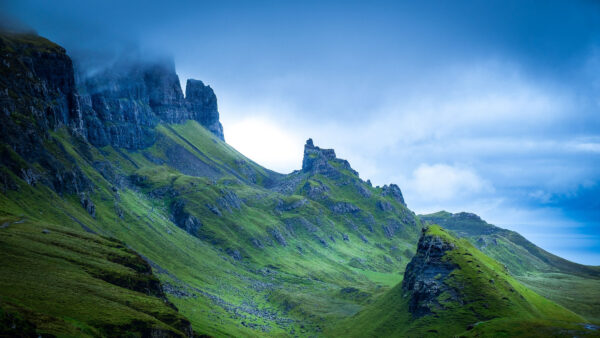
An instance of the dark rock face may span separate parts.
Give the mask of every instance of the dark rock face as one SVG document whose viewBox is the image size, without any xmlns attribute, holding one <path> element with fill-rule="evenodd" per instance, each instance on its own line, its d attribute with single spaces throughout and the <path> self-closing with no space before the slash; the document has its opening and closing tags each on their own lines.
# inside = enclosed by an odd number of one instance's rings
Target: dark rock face
<svg viewBox="0 0 600 338">
<path fill-rule="evenodd" d="M 84 80 L 79 85 L 86 94 L 81 97 L 80 104 L 85 113 L 85 128 L 88 140 L 93 144 L 99 146 L 111 145 L 131 149 L 141 149 L 152 145 L 156 139 L 153 129 L 158 123 L 181 123 L 187 120 L 196 120 L 222 140 L 224 140 L 222 127 L 219 121 L 216 96 L 210 87 L 197 80 L 187 80 L 186 98 L 184 98 L 174 64 L 170 61 L 157 61 L 148 63 L 141 63 L 130 65 L 120 65 Z"/>
<path fill-rule="evenodd" d="M 280 229 L 274 228 L 269 228 L 268 231 L 278 243 L 282 246 L 287 246 L 287 242 L 286 240 L 279 230 Z"/>
<path fill-rule="evenodd" d="M 317 200 L 324 199 L 328 197 L 328 193 L 331 189 L 326 185 L 321 182 L 317 182 L 320 184 L 318 185 L 313 185 L 309 182 L 306 182 L 302 188 L 303 193 L 305 193 L 310 199 Z"/>
<path fill-rule="evenodd" d="M 241 209 L 243 203 L 235 193 L 234 191 L 230 190 L 221 190 L 221 197 L 217 198 L 217 202 L 221 207 L 221 208 L 226 210 L 230 212 Z"/>
<path fill-rule="evenodd" d="M 141 149 L 152 145 L 156 138 L 154 127 L 159 123 L 180 123 L 190 119 L 197 120 L 223 140 L 214 91 L 199 81 L 190 81 L 189 102 L 184 98 L 173 62 L 137 63 L 119 66 L 76 83 L 72 61 L 62 47 L 36 35 L 0 32 L 0 112 L 3 116 L 0 125 L 0 183 L 3 190 L 20 188 L 6 172 L 11 172 L 25 181 L 28 185 L 44 184 L 58 193 L 85 193 L 93 189 L 87 178 L 58 142 L 49 135 L 51 131 L 65 126 L 75 141 L 88 147 L 87 141 L 96 146 L 112 145 L 116 147 L 131 149 Z M 47 142 L 52 142 L 53 151 L 49 151 Z M 90 151 L 82 148 L 83 156 Z"/>
<path fill-rule="evenodd" d="M 191 114 L 190 118 L 199 122 L 214 134 L 222 140 L 224 140 L 223 129 L 219 119 L 219 113 L 217 107 L 217 99 L 212 88 L 209 86 L 205 86 L 203 82 L 199 80 L 189 79 L 186 85 L 186 100 Z"/>
<path fill-rule="evenodd" d="M 294 201 L 290 202 L 284 202 L 283 200 L 279 200 L 276 205 L 275 210 L 279 212 L 286 212 L 301 208 L 303 206 L 308 203 L 308 200 L 304 199 Z"/>
<path fill-rule="evenodd" d="M 304 152 L 304 156 L 302 166 L 302 171 L 305 172 L 315 174 L 321 174 L 335 179 L 341 175 L 340 170 L 343 169 L 350 171 L 354 175 L 358 176 L 358 172 L 354 171 L 346 160 L 338 159 L 333 149 L 324 149 L 314 146 L 312 139 L 308 139 L 305 145 Z"/>
<path fill-rule="evenodd" d="M 341 214 L 356 213 L 360 211 L 360 208 L 359 208 L 353 204 L 348 202 L 340 202 L 333 204 L 331 208 L 332 211 L 337 214 Z"/>
<path fill-rule="evenodd" d="M 377 201 L 376 206 L 382 211 L 387 212 L 394 211 L 394 208 L 392 204 L 386 201 Z"/>
<path fill-rule="evenodd" d="M 457 266 L 443 260 L 445 253 L 450 250 L 454 249 L 454 245 L 443 240 L 437 236 L 423 235 L 419 241 L 416 254 L 406 268 L 405 275 L 402 285 L 402 289 L 410 295 L 409 311 L 416 317 L 420 317 L 432 313 L 432 310 L 441 306 L 437 300 L 438 296 L 447 291 L 451 295 L 457 295 L 454 290 L 444 283 L 445 279 Z"/>
<path fill-rule="evenodd" d="M 0 84 L 0 111 L 8 117 L 22 117 L 13 115 L 25 115 L 33 118 L 36 125 L 31 124 L 23 127 L 32 127 L 38 131 L 44 131 L 66 125 L 76 130 L 81 130 L 81 112 L 78 105 L 78 98 L 75 89 L 74 73 L 72 63 L 63 48 L 43 38 L 34 35 L 14 34 L 1 34 L 0 39 L 0 48 L 2 59 L 0 66 L 1 79 Z M 8 143 L 17 146 L 16 140 L 7 139 Z"/>
<path fill-rule="evenodd" d="M 171 206 L 172 219 L 175 224 L 190 234 L 196 236 L 198 235 L 198 231 L 202 226 L 202 222 L 194 216 L 188 213 L 185 209 L 185 202 L 182 200 L 176 200 Z"/>
<path fill-rule="evenodd" d="M 63 163 L 45 149 L 44 142 L 50 142 L 58 151 L 65 150 L 49 136 L 51 130 L 65 125 L 75 137 L 82 137 L 83 129 L 82 115 L 76 90 L 72 63 L 63 48 L 43 38 L 29 34 L 0 33 L 0 53 L 2 60 L 0 64 L 0 112 L 2 119 L 0 126 L 0 143 L 6 146 L 0 146 L 0 166 L 5 167 L 30 185 L 42 183 L 59 193 L 78 193 L 91 189 L 89 182 L 79 168 Z M 17 189 L 18 185 L 5 179 L 4 188 Z M 39 166 L 29 165 L 37 162 Z M 25 161 L 19 160 L 18 155 Z"/>
<path fill-rule="evenodd" d="M 93 202 L 86 193 L 81 193 L 80 196 L 80 202 L 83 208 L 94 218 L 95 218 L 95 206 Z"/>
<path fill-rule="evenodd" d="M 395 184 L 391 184 L 388 186 L 389 185 L 384 185 L 382 189 L 382 195 L 385 196 L 390 196 L 397 201 L 402 204 L 406 206 L 402 193 L 399 187 Z"/>
</svg>

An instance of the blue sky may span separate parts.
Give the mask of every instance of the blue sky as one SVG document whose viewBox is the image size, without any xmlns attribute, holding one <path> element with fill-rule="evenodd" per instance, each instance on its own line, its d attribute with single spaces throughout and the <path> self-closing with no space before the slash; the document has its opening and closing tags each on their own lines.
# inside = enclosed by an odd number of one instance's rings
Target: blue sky
<svg viewBox="0 0 600 338">
<path fill-rule="evenodd" d="M 376 184 L 399 183 L 409 206 L 418 213 L 442 210 L 475 212 L 493 224 L 516 230 L 543 248 L 577 262 L 600 265 L 600 2 L 592 1 L 436 1 L 405 2 L 267 1 L 238 2 L 232 1 L 188 2 L 129 1 L 125 4 L 111 1 L 2 1 L 3 13 L 29 25 L 42 34 L 64 45 L 76 59 L 104 62 L 124 52 L 141 51 L 143 55 L 168 54 L 174 58 L 182 81 L 193 76 L 211 85 L 217 93 L 226 140 L 252 159 L 276 171 L 287 172 L 300 168 L 304 141 L 311 136 L 319 146 L 334 148 L 340 157 L 347 158 L 364 179 L 370 179 Z"/>
</svg>

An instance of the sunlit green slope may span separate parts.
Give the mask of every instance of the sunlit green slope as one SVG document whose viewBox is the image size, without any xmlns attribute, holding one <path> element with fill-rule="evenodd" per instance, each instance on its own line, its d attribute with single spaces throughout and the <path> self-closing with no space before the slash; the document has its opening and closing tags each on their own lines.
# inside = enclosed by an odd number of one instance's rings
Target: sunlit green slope
<svg viewBox="0 0 600 338">
<path fill-rule="evenodd" d="M 465 238 L 487 255 L 506 265 L 510 273 L 516 278 L 531 289 L 544 296 L 595 322 L 600 322 L 600 267 L 588 266 L 574 263 L 554 255 L 538 247 L 516 232 L 497 227 L 486 222 L 476 215 L 468 213 L 459 213 L 453 214 L 442 211 L 437 213 L 418 216 L 425 222 L 438 224 L 451 231 L 458 236 Z"/>
<path fill-rule="evenodd" d="M 563 335 L 568 332 L 578 335 L 592 335 L 596 332 L 584 327 L 585 320 L 574 313 L 538 295 L 521 284 L 508 273 L 503 265 L 483 254 L 464 239 L 457 239 L 439 226 L 429 226 L 419 241 L 417 253 L 408 266 L 403 283 L 396 286 L 380 299 L 358 314 L 342 323 L 332 334 L 375 337 L 390 336 L 438 336 L 447 337 L 456 335 L 465 336 L 542 336 Z"/>
<path fill-rule="evenodd" d="M 198 332 L 216 335 L 263 335 L 318 334 L 326 325 L 355 313 L 374 298 L 402 280 L 402 272 L 414 250 L 420 226 L 414 214 L 382 188 L 375 188 L 359 179 L 354 172 L 341 168 L 333 175 L 301 171 L 285 176 L 268 171 L 249 160 L 195 122 L 179 125 L 159 125 L 159 138 L 152 147 L 137 152 L 109 147 L 96 148 L 62 131 L 52 134 L 46 150 L 69 165 L 76 165 L 91 180 L 93 193 L 59 195 L 39 183 L 32 187 L 11 172 L 5 171 L 18 186 L 18 190 L 7 190 L 0 198 L 0 212 L 3 217 L 21 218 L 118 238 L 145 257 L 163 283 L 168 297 L 192 323 Z M 90 200 L 94 205 L 94 215 L 87 212 L 82 202 Z M 324 195 L 314 196 L 316 185 L 326 191 Z"/>
</svg>

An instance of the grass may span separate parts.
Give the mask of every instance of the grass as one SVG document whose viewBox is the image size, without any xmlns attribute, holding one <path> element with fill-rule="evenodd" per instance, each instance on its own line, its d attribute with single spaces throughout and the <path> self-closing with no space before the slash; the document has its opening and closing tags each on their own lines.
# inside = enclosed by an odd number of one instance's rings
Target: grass
<svg viewBox="0 0 600 338">
<path fill-rule="evenodd" d="M 0 307 L 7 313 L 19 312 L 27 323 L 34 324 L 39 334 L 81 336 L 95 336 L 118 333 L 123 335 L 148 333 L 152 330 L 160 330 L 182 336 L 187 320 L 160 297 L 157 279 L 150 272 L 150 267 L 136 254 L 124 246 L 122 242 L 43 222 L 7 217 L 3 217 L 0 223 L 9 224 L 0 231 Z"/>
<path fill-rule="evenodd" d="M 42 185 L 31 187 L 15 176 L 20 188 L 0 196 L 0 215 L 56 224 L 78 231 L 85 228 L 102 235 L 118 238 L 152 262 L 154 273 L 161 281 L 182 292 L 169 291 L 167 295 L 198 332 L 214 335 L 255 336 L 320 335 L 330 324 L 354 314 L 399 282 L 408 258 L 397 252 L 413 251 L 420 225 L 411 212 L 389 198 L 398 212 L 384 212 L 376 208 L 376 199 L 382 199 L 380 190 L 366 186 L 375 199 L 366 199 L 360 196 L 354 184 L 365 184 L 350 172 L 344 173 L 340 181 L 296 172 L 297 187 L 316 179 L 329 186 L 331 200 L 311 201 L 290 210 L 277 210 L 278 204 L 292 205 L 307 198 L 299 188 L 290 195 L 279 193 L 268 188 L 279 176 L 259 167 L 213 136 L 196 122 L 189 122 L 184 125 L 160 126 L 157 144 L 143 151 L 116 150 L 111 147 L 97 148 L 78 143 L 64 131 L 53 132 L 50 137 L 61 145 L 47 148 L 62 161 L 77 165 L 95 187 L 89 196 L 96 206 L 96 217 L 92 217 L 81 207 L 78 196 L 70 195 L 59 196 Z M 184 175 L 168 162 L 158 165 L 149 161 L 143 152 L 149 152 L 155 157 L 167 160 L 166 152 L 176 146 L 182 147 L 219 171 L 218 178 Z M 197 234 L 189 234 L 172 222 L 171 205 L 176 200 L 185 201 L 185 211 L 203 222 Z M 329 201 L 346 201 L 356 204 L 362 211 L 355 215 L 336 215 L 330 209 Z M 225 191 L 232 191 L 241 200 L 241 208 L 229 211 L 219 203 Z M 380 226 L 393 220 L 400 226 L 395 237 L 387 238 Z M 141 185 L 120 185 L 118 177 L 145 177 Z M 114 175 L 105 177 L 95 167 L 100 162 L 109 164 Z M 278 243 L 271 233 L 276 228 L 287 241 L 285 246 Z M 367 214 L 372 215 L 372 233 L 363 223 Z M 208 204 L 218 206 L 222 213 L 219 217 L 208 208 Z M 357 258 L 363 262 L 359 269 L 350 265 Z M 346 287 L 358 290 L 349 294 L 340 291 Z M 234 259 L 233 251 L 239 251 L 242 260 Z M 358 231 L 349 226 L 349 222 L 360 225 Z M 370 243 L 363 243 L 361 233 Z M 395 257 L 389 262 L 384 256 Z M 345 233 L 349 240 L 342 240 Z"/>
<path fill-rule="evenodd" d="M 590 321 L 598 322 L 600 318 L 600 290 L 600 267 L 587 266 L 567 261 L 551 254 L 536 246 L 515 232 L 499 228 L 484 221 L 477 216 L 463 213 L 453 214 L 443 211 L 437 213 L 419 216 L 423 221 L 437 223 L 450 230 L 455 234 L 466 239 L 487 255 L 497 260 L 508 267 L 509 273 L 529 288 L 541 295 L 583 316 Z"/>
<path fill-rule="evenodd" d="M 527 328 L 535 327 L 537 334 L 560 334 L 565 330 L 576 330 L 592 335 L 592 331 L 584 330 L 580 323 L 586 322 L 583 318 L 528 289 L 511 276 L 500 263 L 488 257 L 474 247 L 467 240 L 454 238 L 450 233 L 437 226 L 430 226 L 424 236 L 436 237 L 447 243 L 453 244 L 454 248 L 446 252 L 442 260 L 456 267 L 444 281 L 458 296 L 452 296 L 445 292 L 438 296 L 439 307 L 433 307 L 433 313 L 420 317 L 414 317 L 410 314 L 408 303 L 411 296 L 399 284 L 358 314 L 340 323 L 327 334 L 334 336 L 366 336 L 370 337 L 393 336 L 406 336 L 411 337 L 434 336 L 470 335 L 494 336 L 498 335 L 515 336 L 523 334 Z M 469 325 L 474 325 L 477 330 L 470 331 Z"/>
</svg>

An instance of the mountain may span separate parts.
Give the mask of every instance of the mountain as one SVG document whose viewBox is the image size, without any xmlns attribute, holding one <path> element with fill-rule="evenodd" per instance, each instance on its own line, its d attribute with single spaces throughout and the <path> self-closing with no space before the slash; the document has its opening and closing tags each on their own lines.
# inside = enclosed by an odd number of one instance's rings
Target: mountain
<svg viewBox="0 0 600 338">
<path fill-rule="evenodd" d="M 344 336 L 418 336 L 530 336 L 593 335 L 594 331 L 586 329 L 580 316 L 538 295 L 525 287 L 510 275 L 503 265 L 485 255 L 463 239 L 458 239 L 439 226 L 431 225 L 423 230 L 415 255 L 407 266 L 403 281 L 357 315 L 343 322 L 335 333 Z"/>
<path fill-rule="evenodd" d="M 415 254 L 422 227 L 421 220 L 408 208 L 400 188 L 393 184 L 375 188 L 331 149 L 321 148 L 310 139 L 305 143 L 301 169 L 285 175 L 268 170 L 236 151 L 224 141 L 215 92 L 200 81 L 188 80 L 184 96 L 172 60 L 125 60 L 93 74 L 75 70 L 64 48 L 32 34 L 1 33 L 0 38 L 0 112 L 3 116 L 0 131 L 0 333 L 11 336 L 16 329 L 30 334 L 79 336 L 118 335 L 143 336 L 318 336 L 330 334 L 337 323 L 367 312 L 402 285 L 407 266 Z M 564 316 L 564 310 L 551 302 L 544 300 Z"/>
<path fill-rule="evenodd" d="M 318 334 L 327 323 L 357 312 L 363 304 L 401 280 L 404 268 L 413 253 L 420 229 L 420 220 L 406 207 L 398 186 L 373 187 L 361 179 L 346 161 L 337 158 L 333 150 L 316 147 L 310 139 L 306 145 L 302 169 L 285 176 L 263 168 L 228 146 L 215 126 L 216 102 L 213 91 L 199 82 L 188 82 L 187 95 L 183 98 L 172 64 L 150 63 L 119 64 L 96 75 L 76 79 L 72 64 L 64 49 L 43 38 L 30 35 L 3 34 L 2 43 L 1 111 L 5 114 L 1 127 L 0 144 L 2 150 L 0 212 L 13 229 L 27 223 L 41 233 L 47 227 L 63 227 L 70 231 L 118 239 L 143 257 L 161 283 L 167 298 L 186 316 L 198 332 L 214 335 Z M 0 291 L 1 308 L 18 308 L 17 300 L 11 301 L 13 291 Z M 35 325 L 43 325 L 43 317 L 26 315 Z M 2 269 L 3 275 L 15 272 Z"/>
<path fill-rule="evenodd" d="M 540 294 L 584 316 L 590 320 L 600 321 L 600 267 L 577 264 L 554 255 L 538 247 L 516 232 L 500 228 L 487 223 L 475 214 L 462 212 L 454 214 L 443 211 L 432 214 L 418 216 L 425 223 L 438 224 L 451 231 L 459 237 L 466 239 L 484 253 L 502 263 L 506 266 L 509 272 L 525 285 Z"/>
</svg>

